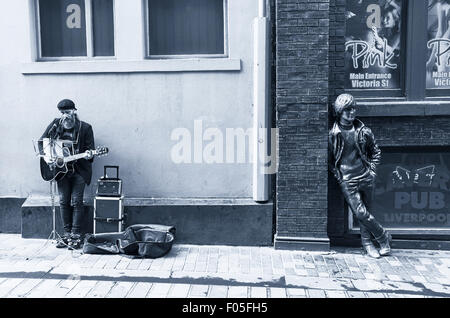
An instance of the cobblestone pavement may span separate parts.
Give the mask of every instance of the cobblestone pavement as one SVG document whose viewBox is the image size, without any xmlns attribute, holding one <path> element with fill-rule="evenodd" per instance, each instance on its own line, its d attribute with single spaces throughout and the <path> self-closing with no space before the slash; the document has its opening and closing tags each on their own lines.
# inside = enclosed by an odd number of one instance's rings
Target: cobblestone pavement
<svg viewBox="0 0 450 318">
<path fill-rule="evenodd" d="M 362 255 L 360 249 L 335 249 L 326 253 L 275 250 L 271 247 L 249 247 L 185 245 L 175 244 L 169 254 L 159 259 L 131 258 L 119 255 L 91 255 L 55 248 L 54 244 L 45 240 L 23 239 L 18 235 L 0 234 L 0 297 L 60 298 L 64 297 L 87 298 L 102 297 L 125 298 L 202 298 L 206 297 L 219 298 L 358 298 L 450 297 L 450 251 L 394 250 L 392 256 L 375 260 Z"/>
</svg>

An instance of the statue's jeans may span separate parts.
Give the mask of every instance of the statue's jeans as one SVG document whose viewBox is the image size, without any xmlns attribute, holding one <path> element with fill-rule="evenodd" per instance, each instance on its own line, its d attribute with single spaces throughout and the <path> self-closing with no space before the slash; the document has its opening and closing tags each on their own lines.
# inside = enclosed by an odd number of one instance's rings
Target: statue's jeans
<svg viewBox="0 0 450 318">
<path fill-rule="evenodd" d="M 372 205 L 372 201 L 374 186 L 374 177 L 368 173 L 367 176 L 360 178 L 356 178 L 341 182 L 340 185 L 344 196 L 353 214 L 359 222 L 361 235 L 361 239 L 363 246 L 371 243 L 371 233 L 377 241 L 383 240 L 386 232 L 370 212 Z"/>
</svg>

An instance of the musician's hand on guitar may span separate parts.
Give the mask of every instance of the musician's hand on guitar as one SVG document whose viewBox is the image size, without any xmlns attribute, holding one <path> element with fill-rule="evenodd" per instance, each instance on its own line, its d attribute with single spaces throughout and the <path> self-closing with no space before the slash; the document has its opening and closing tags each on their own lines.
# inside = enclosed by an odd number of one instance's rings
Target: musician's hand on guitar
<svg viewBox="0 0 450 318">
<path fill-rule="evenodd" d="M 88 160 L 92 159 L 93 157 L 94 156 L 92 151 L 91 150 L 87 150 L 86 153 L 87 157 L 85 158 Z"/>
</svg>

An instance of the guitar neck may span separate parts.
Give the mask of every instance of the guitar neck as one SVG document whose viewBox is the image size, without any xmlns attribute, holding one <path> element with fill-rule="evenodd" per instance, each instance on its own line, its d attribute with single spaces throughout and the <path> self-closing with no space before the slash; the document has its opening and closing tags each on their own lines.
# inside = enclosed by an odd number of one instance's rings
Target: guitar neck
<svg viewBox="0 0 450 318">
<path fill-rule="evenodd" d="M 80 159 L 83 159 L 87 157 L 87 155 L 86 153 L 82 153 L 80 154 L 73 155 L 65 157 L 64 158 L 64 162 L 66 163 Z M 97 154 L 96 151 L 92 151 L 92 154 L 95 155 Z"/>
</svg>

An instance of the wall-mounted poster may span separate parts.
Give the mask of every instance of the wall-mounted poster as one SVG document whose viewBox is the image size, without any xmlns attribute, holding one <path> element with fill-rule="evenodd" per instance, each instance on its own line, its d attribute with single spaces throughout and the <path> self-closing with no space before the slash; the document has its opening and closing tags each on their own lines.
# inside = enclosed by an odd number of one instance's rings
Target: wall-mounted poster
<svg viewBox="0 0 450 318">
<path fill-rule="evenodd" d="M 431 152 L 411 151 L 391 152 L 383 151 L 382 161 L 377 170 L 377 175 L 375 186 L 371 213 L 387 228 L 408 228 L 441 229 L 450 228 L 450 152 Z M 355 222 L 352 227 L 358 227 Z"/>
<path fill-rule="evenodd" d="M 450 0 L 428 0 L 428 40 L 427 44 L 428 52 L 428 58 L 426 62 L 427 75 L 426 76 L 426 87 L 429 89 L 446 89 L 450 88 L 450 28 L 449 24 L 450 20 Z"/>
<path fill-rule="evenodd" d="M 345 55 L 345 65 L 346 71 L 345 84 L 345 88 L 350 89 L 397 89 L 401 87 L 400 83 L 401 77 L 400 67 L 401 59 L 401 40 L 402 0 L 347 0 L 346 22 Z"/>
</svg>

